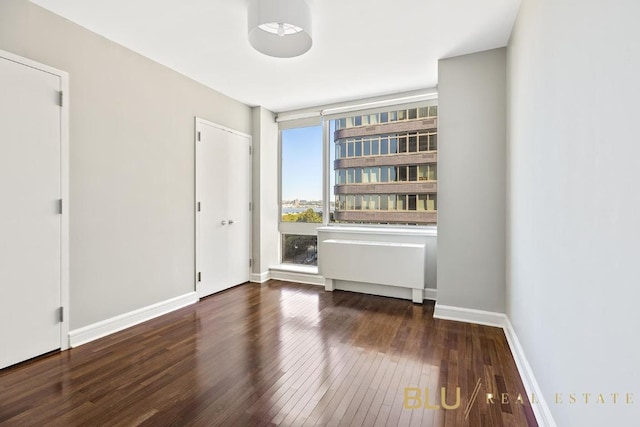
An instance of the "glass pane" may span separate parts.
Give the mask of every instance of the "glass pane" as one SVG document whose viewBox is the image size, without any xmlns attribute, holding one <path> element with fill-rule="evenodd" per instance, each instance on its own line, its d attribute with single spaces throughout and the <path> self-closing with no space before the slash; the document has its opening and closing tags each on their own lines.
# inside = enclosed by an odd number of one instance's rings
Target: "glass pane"
<svg viewBox="0 0 640 427">
<path fill-rule="evenodd" d="M 345 169 L 341 169 L 339 172 L 340 178 L 340 182 L 341 184 L 345 184 L 346 182 L 346 175 L 347 171 Z"/>
<path fill-rule="evenodd" d="M 317 236 L 283 234 L 282 237 L 282 262 L 286 263 L 308 265 L 317 265 Z"/>
<path fill-rule="evenodd" d="M 348 149 L 347 151 L 348 157 L 353 157 L 354 155 L 354 141 L 352 140 L 348 140 L 347 143 Z"/>
<path fill-rule="evenodd" d="M 404 135 L 398 137 L 399 141 L 398 148 L 399 146 L 398 151 L 400 153 L 406 153 L 407 151 L 407 139 L 406 135 Z"/>
<path fill-rule="evenodd" d="M 379 168 L 375 167 L 371 168 L 370 169 L 370 176 L 369 178 L 371 183 L 375 183 L 378 182 Z"/>
<path fill-rule="evenodd" d="M 396 209 L 399 210 L 405 210 L 406 208 L 406 195 L 396 195 Z"/>
<path fill-rule="evenodd" d="M 409 152 L 415 153 L 416 151 L 417 153 L 417 136 L 413 135 L 412 135 L 408 137 L 409 141 Z"/>
<path fill-rule="evenodd" d="M 358 168 L 356 169 L 355 170 L 355 183 L 362 183 L 362 169 Z"/>
<path fill-rule="evenodd" d="M 438 108 L 437 106 L 430 106 L 429 109 L 429 115 L 430 117 L 434 117 L 437 116 L 437 112 Z"/>
<path fill-rule="evenodd" d="M 420 107 L 419 110 L 418 114 L 420 118 L 428 117 L 428 107 Z"/>
<path fill-rule="evenodd" d="M 355 116 L 354 119 L 354 125 L 357 126 L 361 126 L 362 124 L 362 116 Z"/>
<path fill-rule="evenodd" d="M 432 134 L 429 136 L 430 140 L 430 145 L 429 149 L 432 150 L 437 150 L 437 134 Z"/>
<path fill-rule="evenodd" d="M 406 110 L 399 110 L 397 113 L 397 121 L 406 120 Z"/>
<path fill-rule="evenodd" d="M 396 204 L 397 200 L 396 199 L 396 195 L 389 195 L 389 204 L 388 209 L 391 210 L 396 210 Z"/>
<path fill-rule="evenodd" d="M 417 210 L 422 211 L 428 210 L 427 209 L 427 204 L 428 196 L 426 195 L 419 195 L 418 198 L 418 203 Z"/>
<path fill-rule="evenodd" d="M 381 113 L 380 114 L 380 123 L 387 123 L 389 120 L 389 113 L 387 112 L 383 112 Z"/>
<path fill-rule="evenodd" d="M 412 210 L 415 211 L 416 209 L 416 202 L 417 196 L 415 195 L 408 195 L 408 210 Z"/>
<path fill-rule="evenodd" d="M 378 208 L 378 196 L 376 195 L 373 195 L 369 196 L 369 209 L 372 210 L 377 210 Z"/>
<path fill-rule="evenodd" d="M 405 166 L 399 166 L 401 167 L 396 167 L 397 179 L 399 181 L 407 181 L 408 174 L 407 173 L 407 167 Z"/>
<path fill-rule="evenodd" d="M 429 164 L 428 179 L 431 180 L 437 180 L 437 165 L 433 164 L 431 164 L 430 166 Z"/>
<path fill-rule="evenodd" d="M 391 111 L 393 112 L 389 112 L 389 121 L 392 122 L 397 121 L 397 112 L 395 111 Z"/>
<path fill-rule="evenodd" d="M 408 169 L 408 180 L 411 181 L 417 181 L 417 166 L 409 166 Z"/>
<path fill-rule="evenodd" d="M 408 120 L 417 119 L 417 109 L 415 108 L 413 108 L 408 110 Z"/>
<path fill-rule="evenodd" d="M 347 183 L 351 184 L 355 183 L 355 170 L 353 169 L 347 169 L 348 177 Z"/>
<path fill-rule="evenodd" d="M 354 145 L 355 143 L 355 157 L 361 157 L 362 155 L 362 140 L 360 139 L 356 139 Z"/>
<path fill-rule="evenodd" d="M 388 137 L 385 136 L 380 139 L 380 154 L 383 155 L 387 155 L 388 153 Z"/>
<path fill-rule="evenodd" d="M 382 210 L 388 210 L 388 202 L 389 198 L 388 195 L 380 195 L 379 199 L 380 203 L 379 209 Z"/>
<path fill-rule="evenodd" d="M 430 196 L 429 194 L 429 199 L 427 205 L 427 210 L 432 210 L 430 211 L 437 210 L 437 196 L 433 194 L 431 194 Z"/>
<path fill-rule="evenodd" d="M 282 167 L 281 178 L 282 197 L 281 204 L 281 210 L 282 214 L 281 221 L 286 222 L 307 222 L 322 223 L 322 126 L 316 126 L 308 127 L 288 129 L 281 132 L 281 140 L 282 152 L 281 163 Z"/>
<path fill-rule="evenodd" d="M 418 179 L 421 181 L 423 181 L 428 179 L 428 173 L 429 169 L 428 165 L 419 165 L 418 168 Z"/>
<path fill-rule="evenodd" d="M 376 138 L 372 139 L 371 144 L 371 154 L 374 155 L 378 155 L 379 153 L 379 140 L 376 136 Z"/>
<path fill-rule="evenodd" d="M 364 139 L 363 142 L 363 150 L 364 156 L 368 156 L 371 155 L 371 151 L 370 146 L 371 143 L 369 139 Z"/>
<path fill-rule="evenodd" d="M 424 151 L 428 151 L 429 147 L 428 140 L 428 136 L 429 135 L 423 134 L 419 136 L 419 151 L 424 152 Z"/>
<path fill-rule="evenodd" d="M 383 182 L 388 182 L 389 180 L 389 167 L 382 166 L 380 170 L 381 172 L 381 176 L 380 181 Z"/>
<path fill-rule="evenodd" d="M 355 210 L 362 210 L 362 195 L 355 195 Z"/>
<path fill-rule="evenodd" d="M 369 183 L 369 179 L 370 169 L 368 168 L 364 168 L 362 172 L 362 183 Z"/>
<path fill-rule="evenodd" d="M 353 195 L 348 195 L 347 198 L 347 210 L 353 210 L 355 206 L 355 196 Z"/>
<path fill-rule="evenodd" d="M 390 137 L 389 142 L 390 147 L 389 148 L 389 153 L 392 154 L 396 154 L 398 151 L 398 144 L 397 137 Z"/>
<path fill-rule="evenodd" d="M 370 117 L 367 115 L 363 116 L 361 116 L 362 121 L 362 125 L 368 125 L 370 124 L 369 119 Z"/>
</svg>

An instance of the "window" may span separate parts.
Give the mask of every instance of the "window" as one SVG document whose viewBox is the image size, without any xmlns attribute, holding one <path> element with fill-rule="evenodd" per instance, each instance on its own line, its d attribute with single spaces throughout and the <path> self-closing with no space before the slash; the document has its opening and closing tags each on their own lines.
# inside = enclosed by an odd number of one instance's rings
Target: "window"
<svg viewBox="0 0 640 427">
<path fill-rule="evenodd" d="M 280 135 L 280 148 L 281 152 L 280 165 L 280 206 L 281 212 L 279 229 L 281 233 L 281 262 L 314 266 L 317 265 L 317 244 L 316 227 L 323 224 L 323 134 L 322 127 L 319 123 L 306 126 L 281 128 Z M 342 157 L 347 147 L 343 144 L 338 144 L 335 149 L 335 156 Z M 335 171 L 340 183 L 342 178 L 346 178 L 344 171 Z"/>
<path fill-rule="evenodd" d="M 322 223 L 322 172 L 323 168 L 322 159 L 322 130 L 321 126 L 305 127 L 288 129 L 281 131 L 281 149 L 282 153 L 281 160 L 281 222 L 303 222 Z"/>
<path fill-rule="evenodd" d="M 425 225 L 436 223 L 437 205 L 437 119 L 437 104 L 425 101 L 425 105 L 401 107 L 349 113 L 280 123 L 281 153 L 281 210 L 282 262 L 313 265 L 317 245 L 316 230 L 319 225 L 330 223 L 368 223 Z M 327 193 L 330 200 L 323 199 Z"/>
<path fill-rule="evenodd" d="M 310 265 L 317 266 L 317 236 L 309 235 L 300 235 L 282 234 L 282 262 L 284 263 Z"/>
</svg>

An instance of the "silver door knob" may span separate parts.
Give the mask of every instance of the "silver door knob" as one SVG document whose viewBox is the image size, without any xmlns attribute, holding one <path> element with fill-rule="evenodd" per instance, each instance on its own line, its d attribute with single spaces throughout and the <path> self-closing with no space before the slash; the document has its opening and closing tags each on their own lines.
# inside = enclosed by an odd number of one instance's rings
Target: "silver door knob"
<svg viewBox="0 0 640 427">
<path fill-rule="evenodd" d="M 230 219 L 228 223 L 230 224 L 228 225 L 234 224 L 234 221 Z"/>
<path fill-rule="evenodd" d="M 223 220 L 221 221 L 221 225 L 227 225 L 227 221 Z"/>
</svg>

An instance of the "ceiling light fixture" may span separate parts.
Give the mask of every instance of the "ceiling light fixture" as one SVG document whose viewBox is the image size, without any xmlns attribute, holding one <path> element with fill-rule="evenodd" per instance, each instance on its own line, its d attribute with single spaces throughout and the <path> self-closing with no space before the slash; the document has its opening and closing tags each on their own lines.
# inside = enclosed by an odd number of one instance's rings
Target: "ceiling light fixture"
<svg viewBox="0 0 640 427">
<path fill-rule="evenodd" d="M 272 57 L 287 58 L 298 56 L 308 51 L 312 47 L 311 28 L 311 17 L 309 7 L 305 0 L 249 0 L 248 14 L 249 32 L 249 42 L 256 50 Z"/>
</svg>

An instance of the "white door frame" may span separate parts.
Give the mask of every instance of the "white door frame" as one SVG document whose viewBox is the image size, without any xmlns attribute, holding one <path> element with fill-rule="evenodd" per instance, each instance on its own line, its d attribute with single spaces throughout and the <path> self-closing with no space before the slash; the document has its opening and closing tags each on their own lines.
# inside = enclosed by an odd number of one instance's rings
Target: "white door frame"
<svg viewBox="0 0 640 427">
<path fill-rule="evenodd" d="M 194 291 L 197 292 L 198 276 L 200 269 L 200 264 L 198 251 L 200 240 L 200 217 L 198 214 L 198 202 L 199 188 L 198 190 L 197 168 L 199 149 L 199 144 L 198 125 L 202 124 L 214 127 L 224 131 L 244 137 L 249 138 L 250 147 L 252 147 L 252 135 L 247 134 L 218 124 L 196 116 L 194 118 L 194 144 L 195 148 L 194 155 L 194 171 L 195 189 L 194 193 L 195 241 L 194 253 L 195 257 L 194 282 Z M 253 226 L 249 223 L 250 257 L 252 253 L 253 237 Z M 250 188 L 249 200 L 252 201 L 252 177 L 249 177 L 249 184 Z M 251 272 L 251 268 L 247 265 L 250 277 Z M 252 218 L 251 213 L 248 218 Z M 250 168 L 251 173 L 252 169 Z"/>
<path fill-rule="evenodd" d="M 61 324 L 60 343 L 61 351 L 69 348 L 70 303 L 69 292 L 69 210 L 70 205 L 69 192 L 69 76 L 66 72 L 8 52 L 0 50 L 0 57 L 7 60 L 60 77 L 62 92 L 62 103 L 60 119 L 60 162 L 62 210 L 61 217 L 60 256 L 61 260 L 60 279 L 60 305 L 64 311 Z"/>
</svg>

